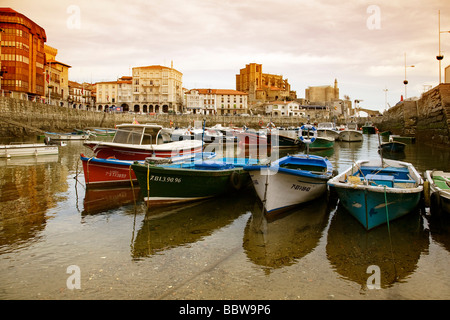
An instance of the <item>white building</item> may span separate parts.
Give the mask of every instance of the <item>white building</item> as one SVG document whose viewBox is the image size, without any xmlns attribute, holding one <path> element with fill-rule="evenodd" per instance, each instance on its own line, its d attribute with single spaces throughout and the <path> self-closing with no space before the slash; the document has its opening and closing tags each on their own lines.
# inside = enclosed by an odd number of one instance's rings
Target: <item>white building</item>
<svg viewBox="0 0 450 320">
<path fill-rule="evenodd" d="M 275 102 L 270 102 L 266 104 L 265 105 L 265 113 L 268 115 L 275 116 L 273 117 L 280 116 L 299 116 L 304 117 L 306 113 L 306 111 L 301 107 L 299 102 L 293 101 L 273 101 Z"/>
<path fill-rule="evenodd" d="M 189 113 L 200 114 L 214 114 L 223 115 L 228 114 L 232 115 L 248 113 L 248 95 L 247 93 L 229 89 L 193 89 L 185 93 L 185 111 Z"/>
<path fill-rule="evenodd" d="M 103 82 L 96 82 L 96 102 L 97 110 L 100 111 L 108 110 L 112 107 L 118 106 L 118 91 L 117 87 L 118 85 L 117 81 L 107 81 Z"/>
</svg>

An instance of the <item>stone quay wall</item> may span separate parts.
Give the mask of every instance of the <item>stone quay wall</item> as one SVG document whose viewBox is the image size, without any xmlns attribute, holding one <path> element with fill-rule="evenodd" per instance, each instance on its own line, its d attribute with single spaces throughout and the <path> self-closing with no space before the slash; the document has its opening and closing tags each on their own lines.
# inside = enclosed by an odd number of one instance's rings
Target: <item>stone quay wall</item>
<svg viewBox="0 0 450 320">
<path fill-rule="evenodd" d="M 380 131 L 385 131 L 390 130 L 392 133 L 404 136 L 415 137 L 418 142 L 431 144 L 446 147 L 450 146 L 450 84 L 441 84 L 422 94 L 420 99 L 412 101 L 404 101 L 391 108 L 384 113 L 382 117 L 377 117 L 374 122 Z"/>
<path fill-rule="evenodd" d="M 220 124 L 225 127 L 230 126 L 246 126 L 252 128 L 259 128 L 267 125 L 271 120 L 278 126 L 298 126 L 307 122 L 307 118 L 297 117 L 289 117 L 247 116 L 195 115 L 156 114 L 110 113 L 76 109 L 51 105 L 5 97 L 0 97 L 0 137 L 17 137 L 41 134 L 46 131 L 55 132 L 71 132 L 74 128 L 83 129 L 91 127 L 114 128 L 115 124 L 130 123 L 135 120 L 141 123 L 155 123 L 167 127 L 171 126 L 186 127 L 205 120 L 208 127 Z M 308 114 L 313 122 L 331 121 L 326 119 L 326 113 L 311 110 Z"/>
</svg>

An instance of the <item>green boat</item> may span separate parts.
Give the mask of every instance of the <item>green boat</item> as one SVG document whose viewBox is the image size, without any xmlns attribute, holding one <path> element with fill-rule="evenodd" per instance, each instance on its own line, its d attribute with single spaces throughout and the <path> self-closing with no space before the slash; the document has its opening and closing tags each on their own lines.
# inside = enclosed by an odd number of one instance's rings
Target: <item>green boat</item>
<svg viewBox="0 0 450 320">
<path fill-rule="evenodd" d="M 366 122 L 364 126 L 362 126 L 363 135 L 364 134 L 374 134 L 376 133 L 376 129 L 371 122 Z"/>
<path fill-rule="evenodd" d="M 330 137 L 318 137 L 313 141 L 315 142 L 310 143 L 309 148 L 309 150 L 317 150 L 330 149 L 334 147 L 335 139 Z"/>
<path fill-rule="evenodd" d="M 222 161 L 207 160 L 203 161 L 174 165 L 142 164 L 135 162 L 132 167 L 141 188 L 141 192 L 148 207 L 152 206 L 172 204 L 191 201 L 199 200 L 221 195 L 234 190 L 239 190 L 250 182 L 248 173 L 242 169 L 245 163 L 237 164 L 230 161 Z"/>
</svg>

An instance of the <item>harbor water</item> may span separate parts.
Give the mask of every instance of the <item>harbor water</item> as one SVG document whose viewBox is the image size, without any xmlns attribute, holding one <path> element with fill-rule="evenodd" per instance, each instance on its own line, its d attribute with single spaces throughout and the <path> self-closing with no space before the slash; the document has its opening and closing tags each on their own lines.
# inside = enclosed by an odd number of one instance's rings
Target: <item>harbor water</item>
<svg viewBox="0 0 450 320">
<path fill-rule="evenodd" d="M 80 153 L 91 155 L 81 142 L 73 141 L 61 147 L 59 155 L 9 159 L 0 159 L 0 300 L 33 299 L 65 300 L 116 299 L 259 300 L 408 299 L 450 299 L 450 219 L 432 217 L 428 208 L 422 207 L 404 217 L 384 226 L 367 231 L 340 205 L 338 199 L 331 194 L 270 219 L 263 214 L 261 203 L 251 187 L 237 193 L 189 204 L 148 210 L 141 199 L 138 186 L 109 189 L 85 189 Z M 378 135 L 364 135 L 364 142 L 336 142 L 334 149 L 312 153 L 328 157 L 339 173 L 357 160 L 378 158 Z M 413 164 L 421 174 L 430 169 L 450 171 L 450 150 L 416 143 L 407 145 L 404 153 L 395 157 Z M 280 150 L 280 156 L 302 150 Z M 377 271 L 380 282 L 371 280 Z"/>
</svg>

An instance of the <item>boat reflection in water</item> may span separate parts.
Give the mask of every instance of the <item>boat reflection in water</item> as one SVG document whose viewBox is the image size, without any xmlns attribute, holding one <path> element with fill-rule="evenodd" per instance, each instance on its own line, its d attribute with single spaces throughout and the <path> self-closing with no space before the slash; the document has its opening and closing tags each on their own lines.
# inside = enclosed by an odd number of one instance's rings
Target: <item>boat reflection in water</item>
<svg viewBox="0 0 450 320">
<path fill-rule="evenodd" d="M 386 224 L 375 228 L 368 232 L 360 225 L 358 221 L 339 204 L 337 209 L 333 216 L 329 226 L 326 250 L 327 257 L 336 272 L 344 278 L 360 284 L 363 288 L 367 288 L 368 279 L 374 271 L 367 271 L 369 266 L 378 266 L 380 270 L 380 288 L 390 288 L 395 282 L 401 282 L 416 271 L 418 261 L 422 253 L 429 249 L 429 232 L 424 229 L 422 217 L 417 210 L 394 221 L 390 221 L 389 230 Z"/>
<path fill-rule="evenodd" d="M 128 186 L 130 187 L 110 188 L 92 188 L 86 189 L 85 197 L 83 202 L 84 208 L 82 215 L 96 214 L 121 207 L 121 206 L 133 204 L 140 200 L 140 190 L 139 186 Z"/>
<path fill-rule="evenodd" d="M 132 257 L 137 260 L 157 254 L 169 249 L 188 245 L 199 241 L 212 234 L 216 231 L 230 224 L 241 215 L 246 213 L 250 210 L 257 199 L 253 193 L 242 193 L 244 194 L 231 196 L 226 195 L 191 203 L 166 207 L 157 207 L 149 209 L 146 214 L 141 227 L 134 238 L 134 242 L 132 246 Z"/>
<path fill-rule="evenodd" d="M 255 264 L 261 266 L 267 274 L 273 269 L 280 268 L 291 265 L 314 250 L 318 244 L 324 230 L 328 222 L 329 208 L 326 195 L 315 200 L 298 206 L 293 209 L 276 216 L 269 218 L 264 214 L 261 204 L 256 204 L 248 221 L 244 232 L 243 243 L 244 250 L 249 260 Z"/>
</svg>

